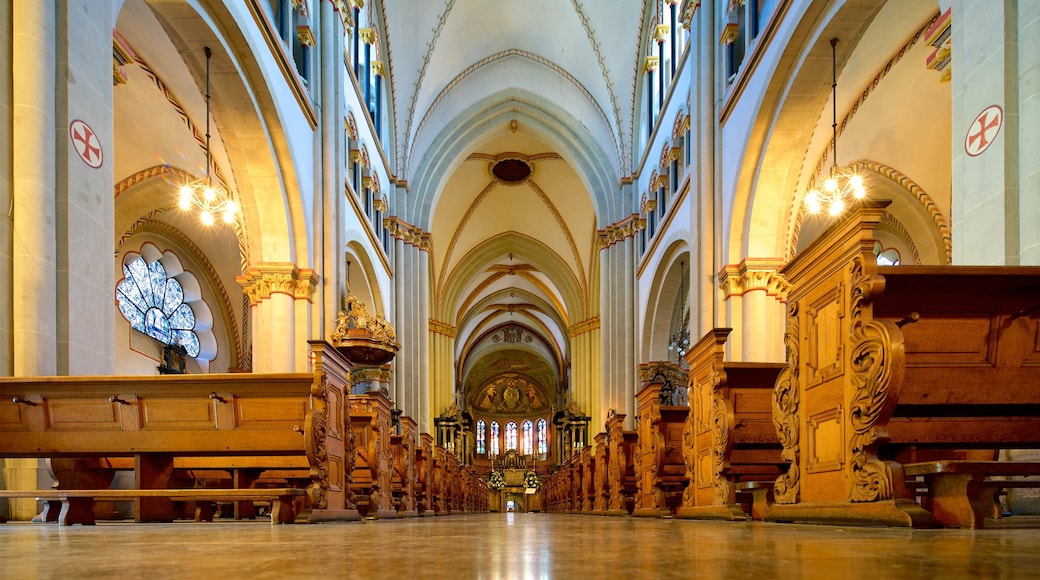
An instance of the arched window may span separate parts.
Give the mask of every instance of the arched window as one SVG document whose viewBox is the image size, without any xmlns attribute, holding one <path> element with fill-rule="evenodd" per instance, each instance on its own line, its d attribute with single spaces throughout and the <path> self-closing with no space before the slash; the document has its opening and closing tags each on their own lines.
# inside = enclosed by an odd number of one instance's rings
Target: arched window
<svg viewBox="0 0 1040 580">
<path fill-rule="evenodd" d="M 500 453 L 499 438 L 500 433 L 498 421 L 492 421 L 490 424 L 490 434 L 489 447 L 491 455 L 497 455 Z"/>
<path fill-rule="evenodd" d="M 140 253 L 128 252 L 123 261 L 124 278 L 116 285 L 116 298 L 120 312 L 132 328 L 166 345 L 183 347 L 188 356 L 206 361 L 215 359 L 216 345 L 211 329 L 212 320 L 210 311 L 202 299 L 197 279 L 189 272 L 184 271 L 178 258 L 171 252 L 160 252 L 153 244 L 145 243 Z"/>
<path fill-rule="evenodd" d="M 517 425 L 514 421 L 511 421 L 506 424 L 505 431 L 505 446 L 506 450 L 517 450 L 517 438 L 518 434 Z"/>
<path fill-rule="evenodd" d="M 532 421 L 527 420 L 522 423 L 522 453 L 526 455 L 528 454 L 532 454 L 534 450 L 533 425 Z"/>
<path fill-rule="evenodd" d="M 547 422 L 544 418 L 537 421 L 537 453 L 540 455 L 546 455 L 548 452 L 548 437 Z"/>
<path fill-rule="evenodd" d="M 485 421 L 482 419 L 476 423 L 476 453 L 480 455 L 486 454 L 486 426 Z"/>
</svg>

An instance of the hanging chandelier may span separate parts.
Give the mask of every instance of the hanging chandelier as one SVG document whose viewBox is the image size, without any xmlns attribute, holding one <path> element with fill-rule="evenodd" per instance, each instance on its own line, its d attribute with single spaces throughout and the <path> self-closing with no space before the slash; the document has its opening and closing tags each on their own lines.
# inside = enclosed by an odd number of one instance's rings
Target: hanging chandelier
<svg viewBox="0 0 1040 580">
<path fill-rule="evenodd" d="M 841 168 L 837 165 L 836 78 L 836 50 L 837 38 L 831 38 L 830 43 L 832 50 L 832 164 L 828 175 L 820 187 L 815 187 L 806 194 L 805 201 L 808 212 L 815 215 L 824 211 L 831 216 L 837 216 L 842 213 L 851 200 L 861 200 L 866 196 L 866 192 L 863 178 L 853 170 L 849 168 Z"/>
<path fill-rule="evenodd" d="M 179 207 L 185 211 L 197 210 L 200 222 L 206 226 L 212 226 L 215 222 L 220 215 L 224 223 L 230 224 L 235 222 L 238 211 L 238 205 L 228 192 L 213 182 L 211 174 L 212 159 L 210 149 L 210 63 L 212 55 L 211 49 L 207 46 L 204 50 L 206 61 L 206 90 L 205 94 L 206 110 L 206 131 L 205 135 L 206 173 L 204 178 L 181 186 L 179 193 Z"/>
<path fill-rule="evenodd" d="M 673 333 L 669 339 L 668 348 L 675 356 L 677 364 L 682 365 L 685 361 L 685 356 L 690 346 L 690 337 L 688 328 L 689 322 L 689 314 L 687 307 L 688 288 L 684 262 L 680 262 L 681 272 L 679 295 L 673 317 Z"/>
</svg>

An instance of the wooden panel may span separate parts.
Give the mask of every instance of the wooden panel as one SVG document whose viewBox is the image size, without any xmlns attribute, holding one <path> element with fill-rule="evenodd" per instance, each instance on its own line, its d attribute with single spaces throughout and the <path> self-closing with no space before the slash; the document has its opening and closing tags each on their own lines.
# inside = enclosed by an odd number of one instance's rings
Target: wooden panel
<svg viewBox="0 0 1040 580">
<path fill-rule="evenodd" d="M 47 428 L 54 430 L 119 430 L 121 426 L 118 403 L 112 403 L 103 397 L 87 398 L 68 397 L 59 399 L 44 399 L 43 406 Z"/>
<path fill-rule="evenodd" d="M 235 409 L 236 428 L 249 429 L 266 429 L 284 427 L 290 428 L 295 425 L 302 425 L 307 409 L 307 398 L 294 399 L 285 397 L 236 397 L 234 401 Z"/>
<path fill-rule="evenodd" d="M 938 365 L 949 367 L 964 365 L 993 366 L 995 359 L 995 338 L 997 334 L 994 321 L 988 317 L 980 318 L 922 318 L 919 322 L 902 327 L 905 343 L 906 361 L 908 365 Z"/>
<path fill-rule="evenodd" d="M 844 368 L 842 344 L 846 335 L 842 322 L 844 309 L 841 297 L 843 293 L 841 285 L 837 290 L 827 293 L 807 309 L 805 326 L 808 333 L 808 349 L 806 361 L 807 387 L 810 388 L 841 374 Z"/>
<path fill-rule="evenodd" d="M 205 397 L 179 398 L 149 397 L 140 399 L 139 404 L 142 430 L 151 429 L 213 429 L 217 427 L 214 416 L 214 402 Z"/>
<path fill-rule="evenodd" d="M 15 404 L 7 401 L 0 405 L 0 432 L 24 432 L 30 429 L 25 405 Z"/>
<path fill-rule="evenodd" d="M 833 471 L 841 468 L 845 455 L 841 408 L 839 407 L 811 416 L 807 422 L 807 470 L 811 473 Z"/>
</svg>

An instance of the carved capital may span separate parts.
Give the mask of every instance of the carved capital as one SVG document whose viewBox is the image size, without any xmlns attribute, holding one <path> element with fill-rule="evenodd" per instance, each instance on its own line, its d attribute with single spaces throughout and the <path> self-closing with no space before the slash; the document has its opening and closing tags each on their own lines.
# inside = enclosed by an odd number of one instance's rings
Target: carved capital
<svg viewBox="0 0 1040 580">
<path fill-rule="evenodd" d="M 654 37 L 657 42 L 662 42 L 668 39 L 670 32 L 670 25 L 666 24 L 659 24 L 655 30 Z"/>
<path fill-rule="evenodd" d="M 656 56 L 647 56 L 645 60 L 643 68 L 643 72 L 652 72 L 657 70 L 659 65 L 659 58 Z"/>
<path fill-rule="evenodd" d="M 616 243 L 635 236 L 638 232 L 646 227 L 646 221 L 637 214 L 632 215 L 597 232 L 598 246 L 599 250 L 605 249 Z"/>
<path fill-rule="evenodd" d="M 657 380 L 664 379 L 665 383 L 669 385 L 685 387 L 689 381 L 689 373 L 675 363 L 668 361 L 653 361 L 640 364 L 638 368 L 640 383 L 644 386 Z"/>
<path fill-rule="evenodd" d="M 370 28 L 364 28 L 359 31 L 360 38 L 365 44 L 374 45 L 376 44 L 376 34 L 374 29 Z"/>
<path fill-rule="evenodd" d="M 395 216 L 384 218 L 383 225 L 388 231 L 390 236 L 422 250 L 428 252 L 432 251 L 431 235 L 417 227 L 407 223 Z"/>
<path fill-rule="evenodd" d="M 243 289 L 250 300 L 250 305 L 255 306 L 277 293 L 287 294 L 296 299 L 310 299 L 318 282 L 318 277 L 312 269 L 299 269 L 291 263 L 268 263 L 249 268 L 243 275 L 237 276 L 236 280 Z"/>
<path fill-rule="evenodd" d="M 748 258 L 735 265 L 728 265 L 719 274 L 720 286 L 725 295 L 726 299 L 742 295 L 750 291 L 763 290 L 770 296 L 776 297 L 779 301 L 786 301 L 791 285 L 779 272 L 782 260 L 776 259 L 756 259 Z"/>
</svg>

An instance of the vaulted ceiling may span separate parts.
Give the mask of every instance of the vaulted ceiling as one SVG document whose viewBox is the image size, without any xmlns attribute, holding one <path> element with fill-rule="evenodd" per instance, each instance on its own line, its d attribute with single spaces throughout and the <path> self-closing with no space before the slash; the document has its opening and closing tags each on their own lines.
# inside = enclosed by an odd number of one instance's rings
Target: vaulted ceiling
<svg viewBox="0 0 1040 580">
<path fill-rule="evenodd" d="M 485 411 L 511 411 L 488 403 L 487 392 L 500 390 L 499 379 L 538 386 L 538 396 L 519 400 L 556 404 L 556 389 L 565 382 L 570 354 L 568 327 L 587 320 L 598 311 L 597 231 L 632 211 L 618 195 L 620 179 L 630 171 L 636 82 L 641 62 L 640 37 L 652 4 L 637 0 L 529 0 L 522 2 L 489 2 L 485 0 L 440 0 L 419 2 L 385 2 L 383 7 L 396 129 L 398 177 L 410 185 L 409 196 L 398 210 L 432 233 L 433 317 L 456 328 L 456 371 L 471 404 Z M 526 164 L 530 174 L 513 180 L 492 170 L 519 167 Z"/>
</svg>

